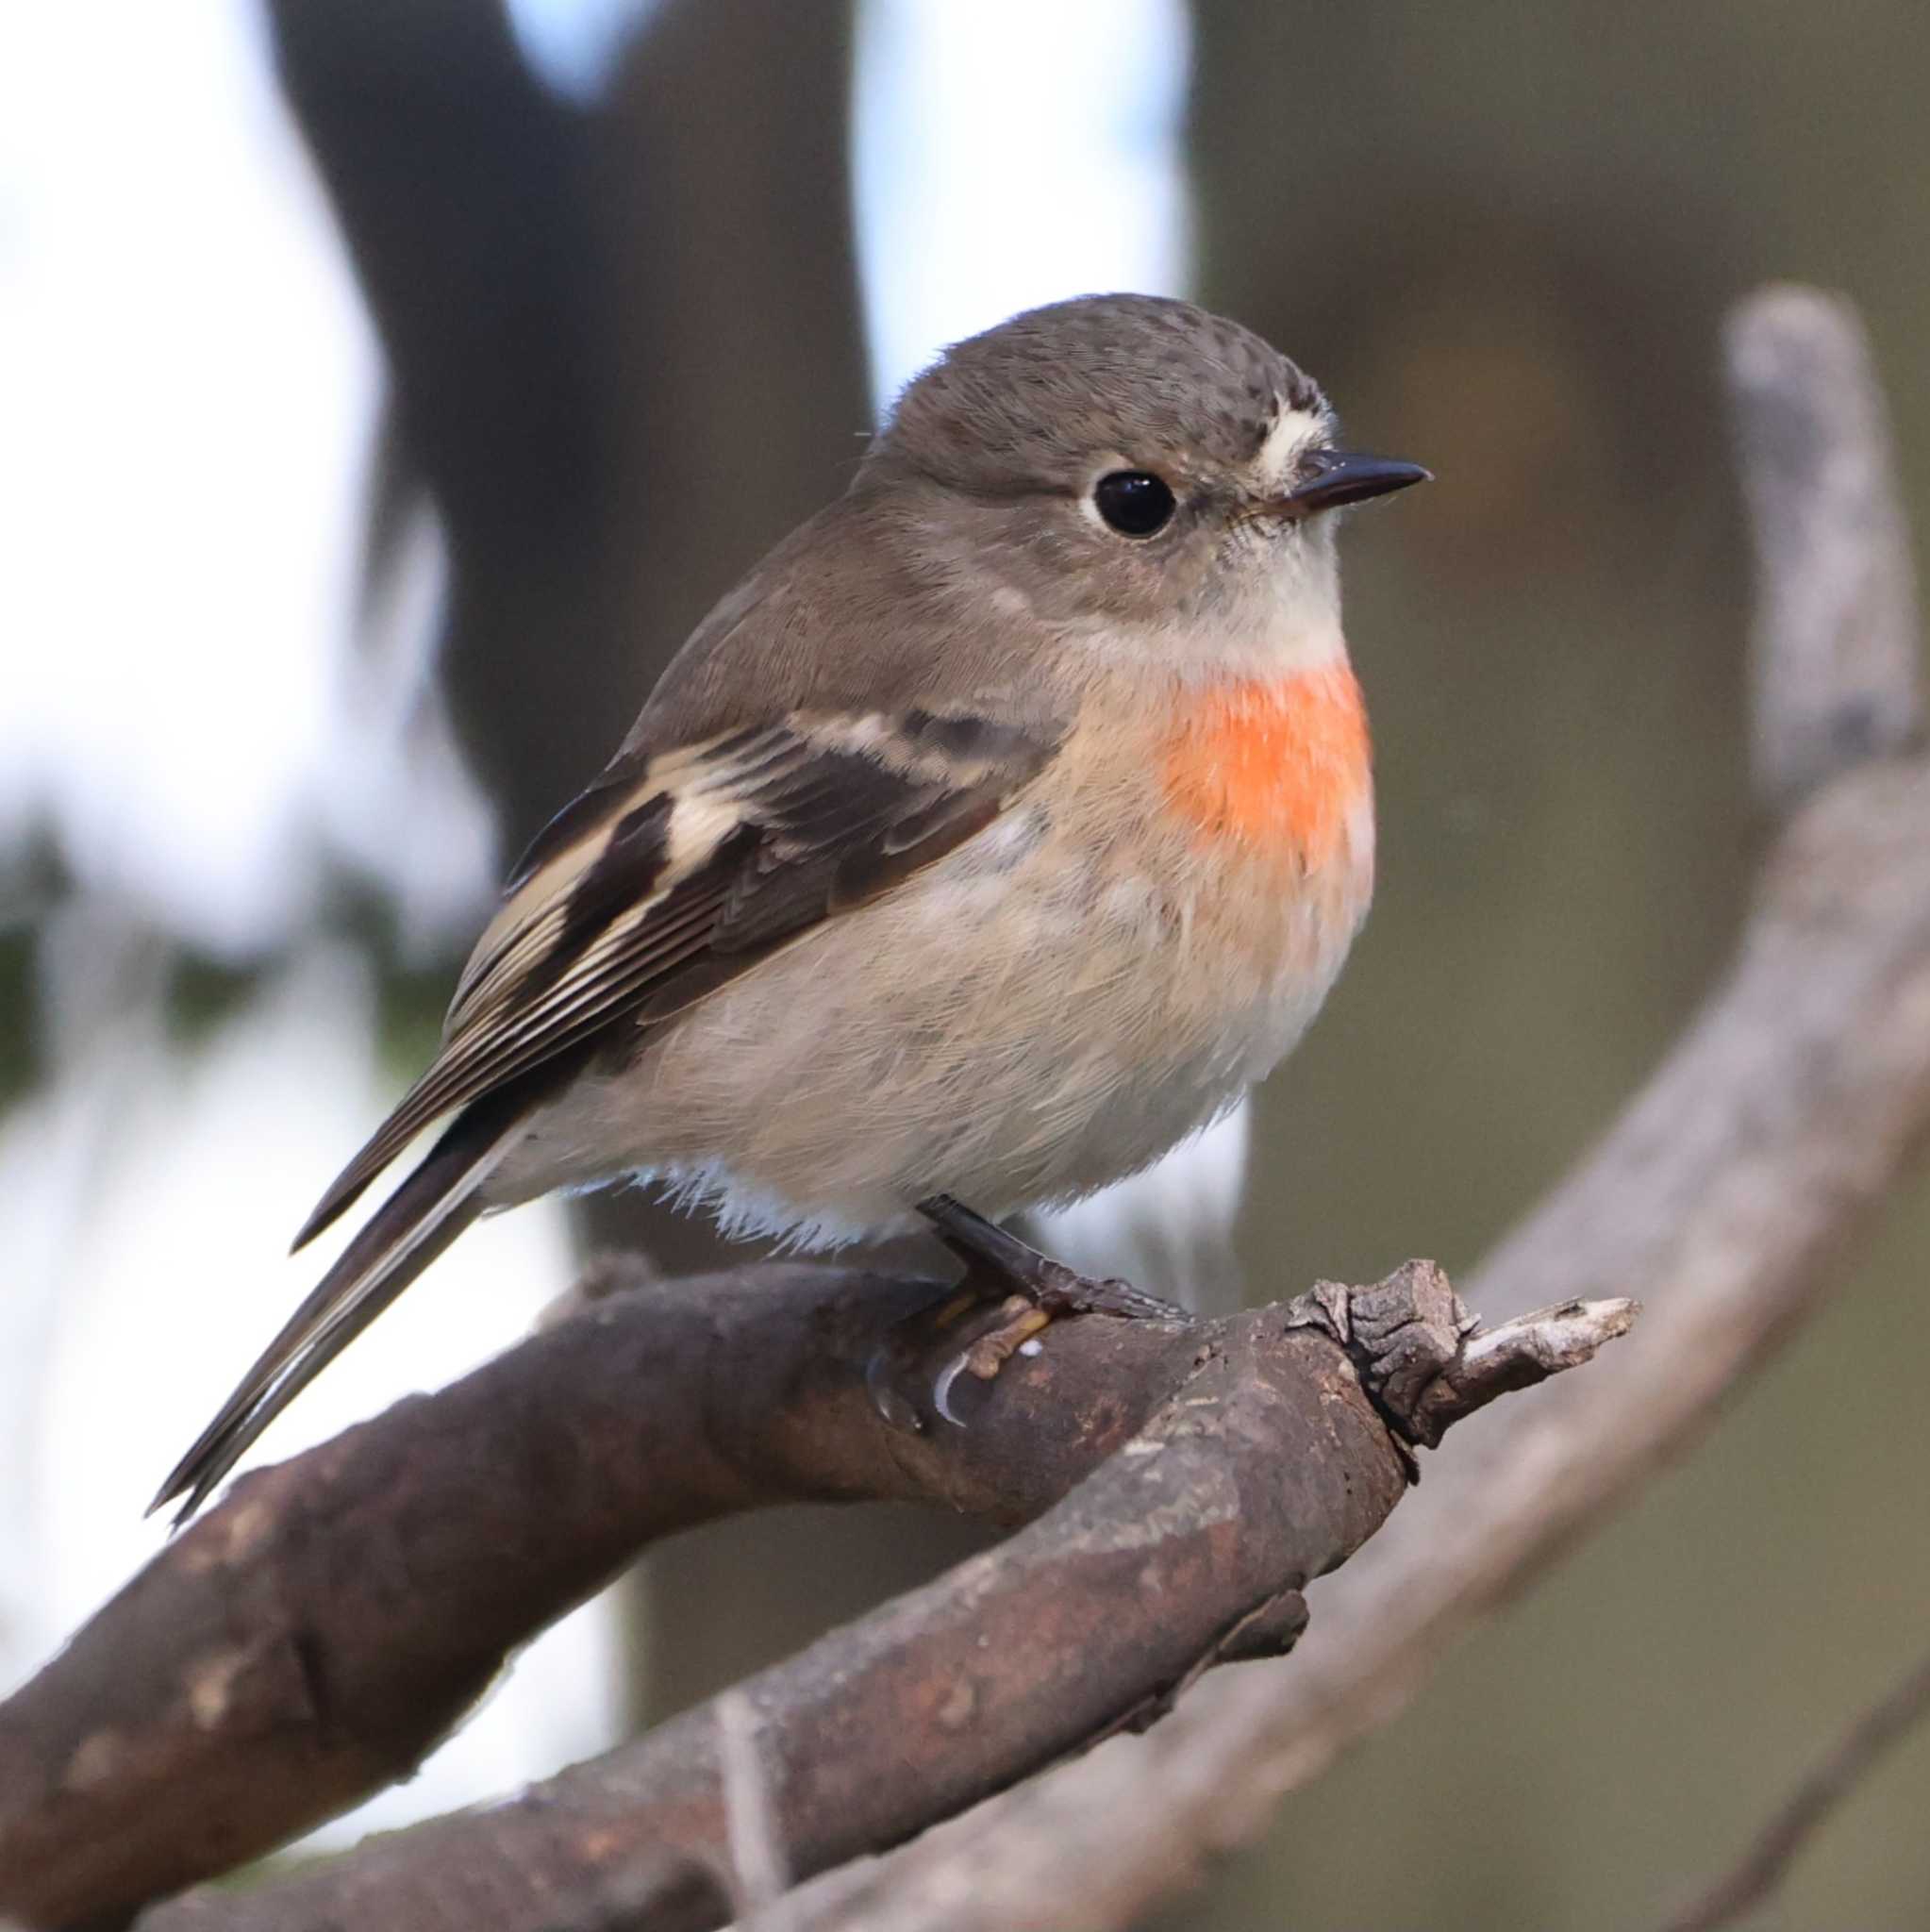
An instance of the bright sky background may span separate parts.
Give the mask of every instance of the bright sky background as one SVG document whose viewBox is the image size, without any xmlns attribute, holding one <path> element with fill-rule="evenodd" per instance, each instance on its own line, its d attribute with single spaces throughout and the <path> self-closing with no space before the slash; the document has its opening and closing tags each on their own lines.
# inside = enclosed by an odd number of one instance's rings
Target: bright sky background
<svg viewBox="0 0 1930 1932">
<path fill-rule="evenodd" d="M 467 931 L 495 866 L 484 816 L 435 730 L 407 729 L 433 631 L 441 567 L 433 530 L 419 531 L 378 650 L 346 650 L 379 359 L 311 172 L 275 95 L 249 0 L 83 0 L 11 11 L 0 35 L 0 622 L 8 675 L 0 717 L 0 873 L 25 825 L 50 819 L 79 878 L 95 891 L 53 937 L 57 1081 L 0 1124 L 0 1417 L 32 1453 L 0 1460 L 0 1693 L 29 1672 L 160 1540 L 139 1514 L 154 1483 L 316 1270 L 280 1257 L 312 1194 L 393 1097 L 370 1051 L 368 989 L 353 958 L 309 956 L 201 1053 L 184 1054 L 158 1026 L 151 926 L 243 955 L 305 926 L 324 847 L 355 858 L 398 891 L 418 927 Z M 1188 247 L 1178 131 L 1188 50 L 1178 0 L 866 0 L 858 50 L 856 211 L 880 393 L 888 396 L 945 343 L 1033 303 L 1106 287 L 1182 291 Z M 277 1457 L 477 1361 L 521 1334 L 569 1267 L 559 1215 L 532 1208 L 475 1229 L 270 1435 Z M 488 1708 L 414 1781 L 332 1829 L 335 1839 L 491 1795 L 608 1742 L 615 1647 L 609 1620 L 593 1605 L 527 1651 Z M 633 9 L 628 0 L 516 0 L 518 32 L 557 86 L 589 94 Z M 1240 1121 L 1211 1138 L 1163 1212 L 1229 1216 L 1245 1147 Z"/>
<path fill-rule="evenodd" d="M 1186 192 L 1178 132 L 1189 63 L 1188 15 L 1174 0 L 868 0 L 862 8 L 856 87 L 855 192 L 858 247 L 879 396 L 888 399 L 948 343 L 1046 300 L 1114 290 L 1186 294 L 1189 253 Z"/>
</svg>

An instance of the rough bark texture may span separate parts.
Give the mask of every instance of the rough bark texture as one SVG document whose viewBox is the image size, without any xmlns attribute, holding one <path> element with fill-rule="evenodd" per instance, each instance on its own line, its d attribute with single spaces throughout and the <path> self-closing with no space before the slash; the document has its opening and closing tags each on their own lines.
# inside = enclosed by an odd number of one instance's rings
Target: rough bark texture
<svg viewBox="0 0 1930 1932">
<path fill-rule="evenodd" d="M 951 1320 L 934 1283 L 802 1266 L 638 1288 L 603 1298 L 456 1384 L 249 1478 L 176 1540 L 0 1712 L 0 1907 L 37 1925 L 101 1918 L 235 1864 L 409 1769 L 488 1683 L 508 1652 L 653 1539 L 727 1511 L 797 1498 L 911 1497 L 1028 1530 L 743 1686 L 785 1866 L 805 1873 L 896 1840 L 1102 1734 L 1162 1711 L 1174 1688 L 1215 1660 L 1284 1648 L 1300 1630 L 1300 1585 L 1345 1559 L 1384 1520 L 1406 1484 L 1410 1454 L 1389 1422 L 1421 1441 L 1502 1391 L 1573 1364 L 1626 1324 L 1626 1307 L 1565 1311 L 1478 1340 L 1439 1271 L 1417 1262 L 1374 1291 L 1324 1287 L 1296 1303 L 1205 1324 L 1071 1321 L 991 1382 L 959 1391 L 966 1427 L 937 1420 L 935 1380 L 986 1316 Z M 285 1885 L 247 1894 L 196 1894 L 142 1924 L 541 1925 L 555 1898 L 693 1863 L 736 1884 L 715 1708 L 707 1706 L 497 1807 L 398 1835 Z M 702 1886 L 679 1924 L 716 1922 Z"/>
</svg>

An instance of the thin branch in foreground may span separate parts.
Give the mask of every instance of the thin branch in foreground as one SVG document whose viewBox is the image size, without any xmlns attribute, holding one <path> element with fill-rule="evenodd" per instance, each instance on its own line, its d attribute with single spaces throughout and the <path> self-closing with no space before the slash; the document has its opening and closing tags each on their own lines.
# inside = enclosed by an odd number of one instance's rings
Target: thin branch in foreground
<svg viewBox="0 0 1930 1932">
<path fill-rule="evenodd" d="M 1854 1791 L 1864 1777 L 1930 1710 L 1930 1655 L 1924 1656 L 1910 1672 L 1861 1715 L 1826 1756 L 1806 1774 L 1736 1865 L 1668 1924 L 1667 1932 L 1712 1932 L 1739 1919 L 1772 1895 L 1808 1839 Z"/>
</svg>

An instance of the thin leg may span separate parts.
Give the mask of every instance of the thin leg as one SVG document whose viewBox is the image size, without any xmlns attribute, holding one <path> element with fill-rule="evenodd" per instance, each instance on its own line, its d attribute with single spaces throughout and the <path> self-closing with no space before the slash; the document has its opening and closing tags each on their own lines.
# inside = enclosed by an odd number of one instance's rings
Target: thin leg
<svg viewBox="0 0 1930 1932">
<path fill-rule="evenodd" d="M 973 1270 L 1017 1292 L 1045 1316 L 1094 1312 L 1120 1317 L 1184 1322 L 1190 1319 L 1186 1310 L 1119 1279 L 1093 1280 L 1054 1260 L 949 1195 L 940 1193 L 919 1202 L 917 1210 L 930 1222 L 941 1241 Z"/>
</svg>

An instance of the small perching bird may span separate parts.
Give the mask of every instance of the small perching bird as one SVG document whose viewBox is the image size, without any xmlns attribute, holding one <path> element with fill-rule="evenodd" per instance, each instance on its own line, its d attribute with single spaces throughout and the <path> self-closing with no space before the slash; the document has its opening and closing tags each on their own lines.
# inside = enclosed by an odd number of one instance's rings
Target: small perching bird
<svg viewBox="0 0 1930 1932">
<path fill-rule="evenodd" d="M 446 1122 L 430 1152 L 364 1224 L 160 1489 L 191 1514 L 280 1409 L 481 1213 L 562 1190 L 648 1176 L 740 1233 L 818 1250 L 925 1220 L 1045 1304 L 1135 1309 L 1131 1292 L 1058 1270 L 977 1214 L 1073 1200 L 1139 1170 L 1224 1110 L 1294 1044 L 1329 989 L 1369 904 L 1374 851 L 1368 727 L 1342 639 L 1332 509 L 1423 480 L 1416 465 L 1337 450 L 1328 404 L 1300 369 L 1240 326 L 1174 300 L 1112 294 L 1039 308 L 956 346 L 906 391 L 844 494 L 779 544 L 704 621 L 671 665 L 611 763 L 534 841 L 460 978 L 436 1058 L 316 1207 L 296 1247 L 338 1220 L 424 1128 Z"/>
</svg>

